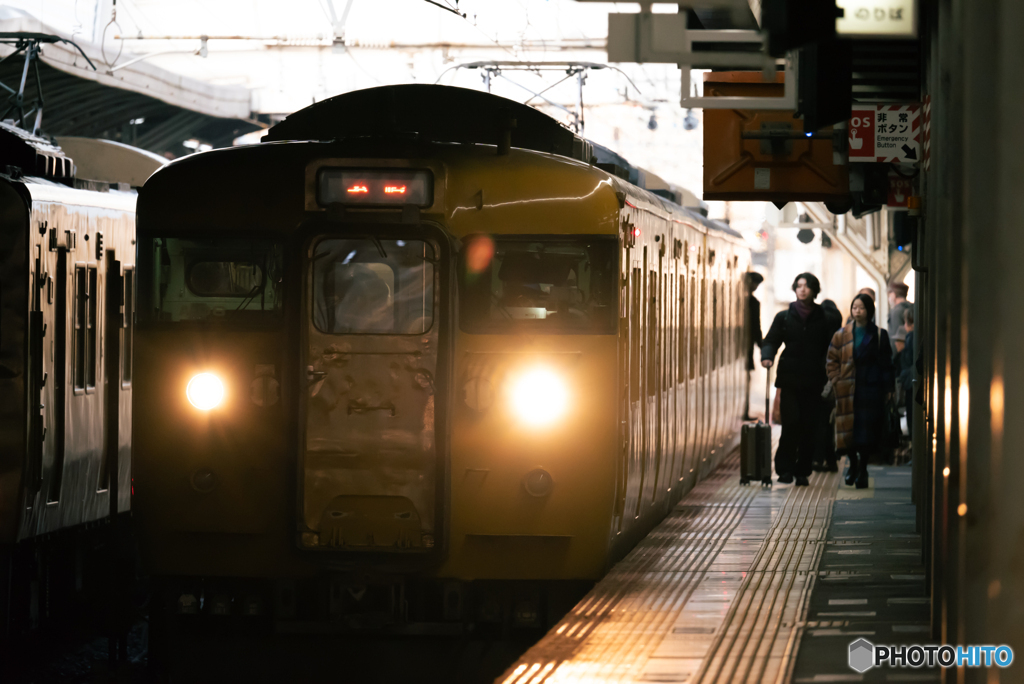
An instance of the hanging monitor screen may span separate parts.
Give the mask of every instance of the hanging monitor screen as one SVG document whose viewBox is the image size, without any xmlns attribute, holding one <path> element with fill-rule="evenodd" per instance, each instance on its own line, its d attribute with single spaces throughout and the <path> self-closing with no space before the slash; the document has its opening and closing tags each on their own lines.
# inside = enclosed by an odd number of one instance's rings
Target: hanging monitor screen
<svg viewBox="0 0 1024 684">
<path fill-rule="evenodd" d="M 323 206 L 338 203 L 349 205 L 413 205 L 425 207 L 433 204 L 433 183 L 432 172 L 425 170 L 393 169 L 335 169 L 322 169 L 319 174 L 318 201 Z"/>
</svg>

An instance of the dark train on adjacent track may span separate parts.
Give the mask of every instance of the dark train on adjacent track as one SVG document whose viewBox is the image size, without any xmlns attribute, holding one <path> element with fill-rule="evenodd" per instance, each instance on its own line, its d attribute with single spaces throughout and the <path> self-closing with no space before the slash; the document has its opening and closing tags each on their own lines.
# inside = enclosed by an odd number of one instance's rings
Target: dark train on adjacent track
<svg viewBox="0 0 1024 684">
<path fill-rule="evenodd" d="M 744 405 L 744 276 L 751 253 L 736 232 L 643 187 L 642 173 L 532 108 L 485 93 L 441 86 L 408 85 L 353 92 L 307 107 L 270 129 L 262 144 L 190 155 L 156 172 L 140 192 L 138 208 L 138 322 L 135 341 L 133 470 L 142 557 L 161 588 L 156 613 L 265 616 L 285 630 L 315 624 L 420 631 L 468 623 L 542 627 L 637 543 L 731 449 Z"/>
<path fill-rule="evenodd" d="M 74 159 L 52 141 L 5 123 L 0 123 L 0 653 L 36 630 L 67 627 L 72 618 L 98 614 L 109 604 L 113 566 L 125 562 L 124 552 L 115 551 L 110 522 L 122 519 L 131 506 L 132 348 L 134 332 L 135 205 L 137 194 L 131 179 L 139 186 L 162 161 L 147 153 L 112 142 L 70 138 L 66 144 L 85 155 L 76 159 L 90 172 L 83 180 Z"/>
</svg>

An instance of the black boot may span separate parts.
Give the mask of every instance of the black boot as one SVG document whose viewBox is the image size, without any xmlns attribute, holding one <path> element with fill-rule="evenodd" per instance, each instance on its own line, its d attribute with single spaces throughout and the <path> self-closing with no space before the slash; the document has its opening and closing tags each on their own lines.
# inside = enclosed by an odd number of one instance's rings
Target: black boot
<svg viewBox="0 0 1024 684">
<path fill-rule="evenodd" d="M 861 489 L 868 488 L 869 484 L 869 479 L 866 458 L 861 455 L 860 462 L 855 484 L 857 489 Z"/>
<path fill-rule="evenodd" d="M 849 466 L 845 478 L 845 482 L 847 486 L 854 486 L 857 480 L 858 470 L 858 454 L 855 452 L 851 452 L 848 456 Z"/>
</svg>

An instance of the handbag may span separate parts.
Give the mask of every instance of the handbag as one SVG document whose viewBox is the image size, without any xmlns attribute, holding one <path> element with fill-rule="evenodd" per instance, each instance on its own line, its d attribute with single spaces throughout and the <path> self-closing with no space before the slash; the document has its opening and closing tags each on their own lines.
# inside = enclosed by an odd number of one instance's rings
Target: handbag
<svg viewBox="0 0 1024 684">
<path fill-rule="evenodd" d="M 903 439 L 903 433 L 900 421 L 900 416 L 892 400 L 886 402 L 885 408 L 886 418 L 885 427 L 884 446 L 895 449 L 900 447 Z"/>
</svg>

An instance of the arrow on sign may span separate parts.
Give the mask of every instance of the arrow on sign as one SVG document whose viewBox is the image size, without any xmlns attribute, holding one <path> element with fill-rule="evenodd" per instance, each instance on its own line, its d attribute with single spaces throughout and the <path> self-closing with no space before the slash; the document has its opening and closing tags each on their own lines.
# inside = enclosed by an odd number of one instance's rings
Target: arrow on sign
<svg viewBox="0 0 1024 684">
<path fill-rule="evenodd" d="M 905 144 L 902 146 L 902 150 L 904 151 L 906 158 L 917 160 L 916 150 L 912 148 L 909 145 Z"/>
</svg>

